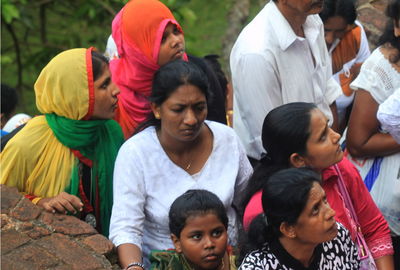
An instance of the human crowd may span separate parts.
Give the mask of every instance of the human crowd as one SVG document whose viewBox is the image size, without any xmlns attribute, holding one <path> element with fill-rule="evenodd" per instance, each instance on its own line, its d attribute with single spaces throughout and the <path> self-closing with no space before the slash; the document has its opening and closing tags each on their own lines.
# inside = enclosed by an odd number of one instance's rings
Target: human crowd
<svg viewBox="0 0 400 270">
<path fill-rule="evenodd" d="M 231 51 L 230 66 L 234 98 L 232 109 L 227 101 L 228 82 L 215 55 L 202 58 L 186 54 L 184 31 L 166 5 L 157 0 L 130 0 L 114 18 L 105 55 L 92 47 L 66 50 L 53 58 L 42 70 L 34 85 L 37 107 L 41 114 L 25 121 L 16 129 L 2 132 L 13 111 L 3 100 L 13 90 L 2 84 L 2 124 L 1 184 L 15 187 L 33 203 L 52 213 L 73 215 L 89 223 L 116 245 L 120 266 L 127 270 L 142 270 L 315 269 L 400 269 L 400 0 L 390 0 L 386 10 L 387 24 L 376 49 L 371 53 L 363 26 L 358 20 L 354 2 L 350 0 L 271 0 L 240 33 Z M 227 125 L 233 111 L 233 128 Z"/>
</svg>

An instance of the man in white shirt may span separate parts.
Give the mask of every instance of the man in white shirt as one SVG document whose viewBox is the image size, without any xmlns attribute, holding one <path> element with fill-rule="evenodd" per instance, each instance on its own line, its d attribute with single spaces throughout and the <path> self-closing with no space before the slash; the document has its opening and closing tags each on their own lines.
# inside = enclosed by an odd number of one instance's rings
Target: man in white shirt
<svg viewBox="0 0 400 270">
<path fill-rule="evenodd" d="M 322 10 L 323 0 L 274 0 L 266 5 L 261 11 L 243 30 L 239 36 L 231 52 L 230 61 L 234 91 L 234 128 L 244 144 L 248 156 L 258 160 L 264 151 L 261 141 L 261 132 L 263 121 L 268 112 L 274 108 L 287 103 L 301 101 L 315 103 L 329 119 L 335 128 L 335 121 L 337 116 L 335 100 L 342 92 L 340 86 L 332 77 L 331 61 L 325 43 L 322 21 L 317 14 Z"/>
</svg>

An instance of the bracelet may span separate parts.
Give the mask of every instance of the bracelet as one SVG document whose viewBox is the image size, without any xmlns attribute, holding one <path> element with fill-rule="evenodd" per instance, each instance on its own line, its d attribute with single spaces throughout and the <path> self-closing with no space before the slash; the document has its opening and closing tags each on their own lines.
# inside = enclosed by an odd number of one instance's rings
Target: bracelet
<svg viewBox="0 0 400 270">
<path fill-rule="evenodd" d="M 132 267 L 137 266 L 143 269 L 144 270 L 145 268 L 144 269 L 144 264 L 137 262 L 133 262 L 129 264 L 128 265 L 125 269 L 126 270 L 127 270 Z"/>
<path fill-rule="evenodd" d="M 233 110 L 231 109 L 229 110 L 227 110 L 226 113 L 228 115 L 232 115 L 233 114 Z"/>
</svg>

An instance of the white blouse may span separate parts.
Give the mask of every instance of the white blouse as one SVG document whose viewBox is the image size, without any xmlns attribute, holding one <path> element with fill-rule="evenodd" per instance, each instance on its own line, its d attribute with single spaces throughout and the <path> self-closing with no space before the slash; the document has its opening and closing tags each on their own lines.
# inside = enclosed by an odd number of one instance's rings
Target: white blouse
<svg viewBox="0 0 400 270">
<path fill-rule="evenodd" d="M 170 206 L 175 199 L 189 189 L 206 189 L 216 194 L 225 205 L 229 221 L 228 231 L 230 243 L 235 245 L 237 236 L 237 216 L 233 206 L 238 204 L 242 198 L 240 196 L 245 188 L 249 177 L 252 173 L 252 168 L 248 160 L 243 147 L 235 133 L 231 128 L 216 122 L 206 121 L 207 125 L 213 133 L 213 149 L 206 163 L 199 173 L 191 175 L 171 161 L 163 149 L 159 141 L 154 127 L 148 128 L 126 141 L 120 149 L 116 160 L 114 174 L 114 201 L 111 220 L 109 238 L 117 246 L 126 243 L 130 243 L 141 247 L 145 261 L 152 249 L 166 249 L 173 248 L 168 225 L 168 214 Z"/>
<path fill-rule="evenodd" d="M 395 89 L 400 88 L 400 74 L 384 56 L 381 51 L 379 46 L 370 56 L 364 63 L 361 68 L 360 72 L 356 79 L 350 84 L 351 88 L 355 90 L 362 89 L 368 91 L 377 103 L 380 104 L 384 102 L 388 97 L 394 93 Z"/>
<path fill-rule="evenodd" d="M 398 88 L 389 98 L 380 105 L 377 113 L 377 117 L 381 124 L 381 129 L 391 134 L 396 141 L 396 142 L 400 144 L 400 88 Z"/>
</svg>

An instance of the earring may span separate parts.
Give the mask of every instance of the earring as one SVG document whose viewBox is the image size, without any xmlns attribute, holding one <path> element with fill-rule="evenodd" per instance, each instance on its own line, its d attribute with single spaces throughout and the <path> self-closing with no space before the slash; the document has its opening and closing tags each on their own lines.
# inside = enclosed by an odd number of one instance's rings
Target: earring
<svg viewBox="0 0 400 270">
<path fill-rule="evenodd" d="M 157 113 L 156 112 L 155 117 L 156 119 L 160 119 L 160 115 Z"/>
</svg>

